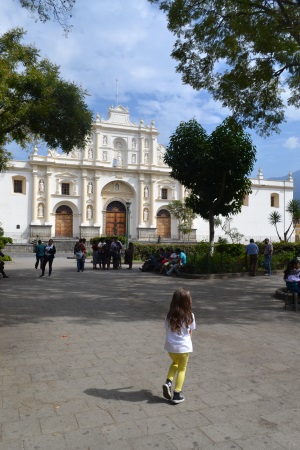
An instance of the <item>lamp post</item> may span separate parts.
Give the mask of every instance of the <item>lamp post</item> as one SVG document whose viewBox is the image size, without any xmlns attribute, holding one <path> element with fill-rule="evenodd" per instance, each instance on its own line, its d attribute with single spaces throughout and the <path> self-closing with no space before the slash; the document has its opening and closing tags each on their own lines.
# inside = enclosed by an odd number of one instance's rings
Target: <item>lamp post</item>
<svg viewBox="0 0 300 450">
<path fill-rule="evenodd" d="M 126 202 L 126 249 L 128 249 L 128 242 L 129 238 L 130 218 L 130 210 L 131 202 Z"/>
</svg>

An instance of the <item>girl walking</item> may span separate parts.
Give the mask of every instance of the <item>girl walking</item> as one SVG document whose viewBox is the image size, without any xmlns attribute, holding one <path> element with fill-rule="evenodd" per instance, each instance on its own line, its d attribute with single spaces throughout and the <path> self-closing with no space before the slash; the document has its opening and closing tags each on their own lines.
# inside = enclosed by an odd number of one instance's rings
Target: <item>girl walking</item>
<svg viewBox="0 0 300 450">
<path fill-rule="evenodd" d="M 169 311 L 165 319 L 166 333 L 165 350 L 167 350 L 172 361 L 167 377 L 166 381 L 163 385 L 163 395 L 166 399 L 171 400 L 175 404 L 183 402 L 184 398 L 181 391 L 184 381 L 189 355 L 193 351 L 192 340 L 192 332 L 196 327 L 195 318 L 192 312 L 192 298 L 190 293 L 187 289 L 180 288 L 174 292 Z M 177 372 L 173 396 L 172 395 L 172 382 Z"/>
</svg>

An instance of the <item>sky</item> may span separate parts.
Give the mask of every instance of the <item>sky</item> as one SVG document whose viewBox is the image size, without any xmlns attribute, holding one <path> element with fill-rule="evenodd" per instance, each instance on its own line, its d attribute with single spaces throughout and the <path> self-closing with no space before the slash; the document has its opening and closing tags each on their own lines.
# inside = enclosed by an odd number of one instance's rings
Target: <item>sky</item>
<svg viewBox="0 0 300 450">
<path fill-rule="evenodd" d="M 89 94 L 86 98 L 86 102 L 95 115 L 99 113 L 101 118 L 107 119 L 109 107 L 119 104 L 129 108 L 131 122 L 135 123 L 142 119 L 149 125 L 153 119 L 160 134 L 158 142 L 168 146 L 169 138 L 175 131 L 180 122 L 194 118 L 210 133 L 231 113 L 204 91 L 196 91 L 182 83 L 181 75 L 175 72 L 176 62 L 169 56 L 176 38 L 167 29 L 166 18 L 156 5 L 152 5 L 146 0 L 78 0 L 70 22 L 72 29 L 66 38 L 60 25 L 52 21 L 44 23 L 35 20 L 26 9 L 21 8 L 19 0 L 5 0 L 0 7 L 0 28 L 1 34 L 14 27 L 20 27 L 27 31 L 24 42 L 34 44 L 40 51 L 40 56 L 60 66 L 61 76 L 66 80 L 82 86 Z M 251 176 L 255 177 L 260 167 L 265 178 L 281 177 L 300 169 L 300 111 L 289 107 L 286 112 L 287 122 L 281 125 L 281 133 L 267 138 L 261 138 L 254 132 L 248 130 L 257 149 L 257 161 Z M 28 159 L 28 154 L 14 145 L 10 147 L 15 159 Z"/>
</svg>

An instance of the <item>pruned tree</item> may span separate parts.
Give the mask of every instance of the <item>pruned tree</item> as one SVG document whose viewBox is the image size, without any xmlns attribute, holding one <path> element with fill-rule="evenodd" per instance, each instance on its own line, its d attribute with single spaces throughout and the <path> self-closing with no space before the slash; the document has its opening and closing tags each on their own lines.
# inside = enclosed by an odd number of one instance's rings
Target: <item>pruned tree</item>
<svg viewBox="0 0 300 450">
<path fill-rule="evenodd" d="M 278 125 L 284 121 L 285 113 L 285 105 L 281 94 L 286 88 L 287 104 L 299 108 L 300 104 L 300 32 L 300 0 L 249 1 L 243 0 L 147 0 L 158 5 L 167 15 L 169 30 L 177 36 L 172 53 L 173 58 L 178 62 L 177 69 L 182 75 L 183 82 L 198 90 L 205 89 L 211 93 L 214 99 L 220 101 L 224 107 L 229 107 L 241 124 L 257 130 L 262 135 L 267 135 L 274 131 L 278 131 Z"/>
<path fill-rule="evenodd" d="M 40 58 L 37 50 L 34 46 L 21 44 L 21 41 L 25 32 L 21 29 L 14 29 L 0 36 L 0 171 L 5 170 L 11 157 L 10 153 L 5 148 L 12 140 L 24 148 L 37 140 L 42 140 L 52 148 L 60 148 L 67 153 L 75 147 L 84 147 L 86 136 L 90 133 L 92 123 L 92 114 L 85 102 L 86 91 L 75 84 L 63 80 L 60 76 L 59 67 L 53 64 L 49 60 Z"/>
<path fill-rule="evenodd" d="M 226 216 L 240 213 L 244 197 L 251 192 L 251 182 L 248 177 L 253 169 L 256 151 L 249 136 L 233 118 L 229 117 L 208 136 L 202 126 L 194 118 L 188 122 L 181 122 L 174 133 L 170 138 L 170 142 L 165 154 L 165 161 L 171 168 L 170 176 L 178 181 L 191 191 L 186 203 L 197 214 L 209 221 L 209 237 L 211 252 L 213 252 L 215 219 L 218 215 Z"/>
</svg>

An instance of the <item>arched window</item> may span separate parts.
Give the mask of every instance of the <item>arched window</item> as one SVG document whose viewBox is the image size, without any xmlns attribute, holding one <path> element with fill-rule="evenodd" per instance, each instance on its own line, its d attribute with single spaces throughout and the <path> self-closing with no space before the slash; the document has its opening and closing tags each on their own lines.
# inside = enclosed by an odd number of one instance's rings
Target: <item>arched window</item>
<svg viewBox="0 0 300 450">
<path fill-rule="evenodd" d="M 245 195 L 244 199 L 243 200 L 243 206 L 249 206 L 249 195 Z"/>
<path fill-rule="evenodd" d="M 270 197 L 270 206 L 272 207 L 279 208 L 279 194 L 275 193 L 272 193 Z"/>
</svg>

